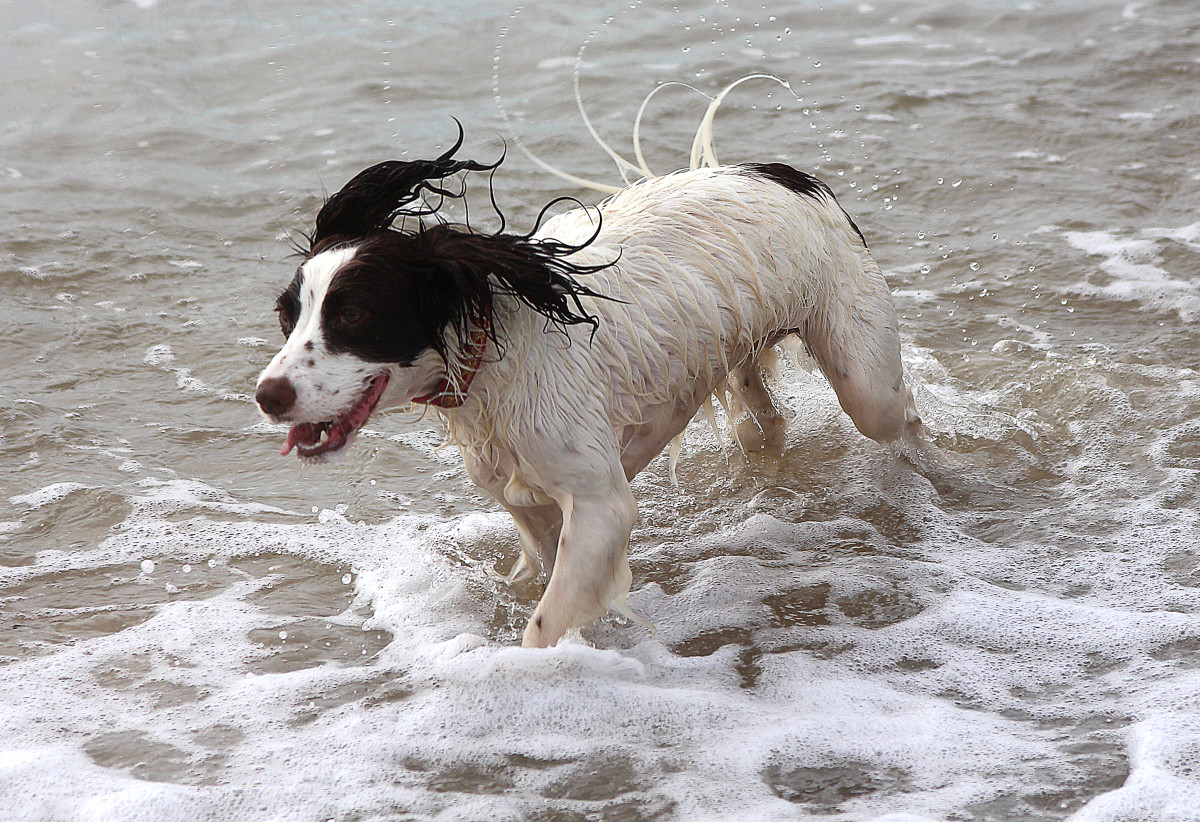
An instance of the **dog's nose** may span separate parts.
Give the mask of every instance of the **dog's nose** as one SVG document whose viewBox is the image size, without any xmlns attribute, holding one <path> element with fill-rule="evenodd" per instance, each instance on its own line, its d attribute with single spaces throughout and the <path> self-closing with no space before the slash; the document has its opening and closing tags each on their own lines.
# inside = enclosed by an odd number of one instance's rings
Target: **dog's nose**
<svg viewBox="0 0 1200 822">
<path fill-rule="evenodd" d="M 264 379 L 257 387 L 255 398 L 257 403 L 263 412 L 271 416 L 280 416 L 288 412 L 294 405 L 296 401 L 296 393 L 293 385 L 287 378 L 279 377 Z"/>
</svg>

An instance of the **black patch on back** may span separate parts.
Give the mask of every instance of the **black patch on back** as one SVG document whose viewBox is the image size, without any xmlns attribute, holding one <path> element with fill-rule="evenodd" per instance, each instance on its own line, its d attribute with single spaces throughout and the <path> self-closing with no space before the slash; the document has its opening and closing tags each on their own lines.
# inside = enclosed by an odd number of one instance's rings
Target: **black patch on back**
<svg viewBox="0 0 1200 822">
<path fill-rule="evenodd" d="M 828 199 L 837 204 L 836 198 L 829 186 L 814 176 L 782 163 L 746 163 L 737 167 L 749 173 L 768 179 L 801 196 L 817 199 Z M 849 215 L 843 208 L 842 211 L 850 225 L 858 235 L 864 246 L 867 247 L 865 236 Z"/>
</svg>

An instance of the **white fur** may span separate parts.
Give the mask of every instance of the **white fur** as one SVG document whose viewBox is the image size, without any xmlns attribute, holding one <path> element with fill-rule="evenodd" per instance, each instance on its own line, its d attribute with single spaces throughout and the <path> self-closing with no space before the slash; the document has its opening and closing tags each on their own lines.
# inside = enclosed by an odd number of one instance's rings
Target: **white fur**
<svg viewBox="0 0 1200 822">
<path fill-rule="evenodd" d="M 502 358 L 491 346 L 460 408 L 441 410 L 472 478 L 513 514 L 523 551 L 509 578 L 514 581 L 544 571 L 550 579 L 523 636 L 526 646 L 551 646 L 569 630 L 588 624 L 614 604 L 623 610 L 632 577 L 625 552 L 638 513 L 628 481 L 679 434 L 714 390 L 727 384 L 748 416 L 736 429 L 739 441 L 782 443 L 783 423 L 763 382 L 761 357 L 788 334 L 799 334 L 831 382 L 844 409 L 863 433 L 881 442 L 919 438 L 922 429 L 902 374 L 897 321 L 888 286 L 850 221 L 831 197 L 802 195 L 742 168 L 702 168 L 644 180 L 621 190 L 600 206 L 603 226 L 597 238 L 572 256 L 572 262 L 586 265 L 619 260 L 616 266 L 580 278 L 587 287 L 614 300 L 584 298 L 585 308 L 600 319 L 595 335 L 587 324 L 545 333 L 546 318 L 510 298 L 498 297 L 493 316 L 505 344 Z M 303 342 L 320 338 L 309 329 L 323 283 L 353 250 L 319 255 L 306 264 L 313 270 L 297 331 L 264 373 L 291 378 L 306 409 L 329 409 L 316 382 L 357 386 L 384 367 L 365 363 L 309 366 Z M 407 369 L 388 366 L 393 381 L 379 407 L 406 403 L 429 387 L 436 362 Z M 580 209 L 549 220 L 538 236 L 581 245 L 594 233 L 596 213 Z"/>
</svg>

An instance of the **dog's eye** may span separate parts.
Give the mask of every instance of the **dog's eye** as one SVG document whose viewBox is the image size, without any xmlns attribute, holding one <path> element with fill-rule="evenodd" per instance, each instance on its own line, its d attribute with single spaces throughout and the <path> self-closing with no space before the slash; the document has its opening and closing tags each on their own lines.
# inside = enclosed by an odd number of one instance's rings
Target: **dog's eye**
<svg viewBox="0 0 1200 822">
<path fill-rule="evenodd" d="M 295 327 L 295 322 L 289 311 L 281 307 L 277 310 L 280 326 L 285 338 L 290 336 Z"/>
<path fill-rule="evenodd" d="M 364 322 L 368 316 L 368 312 L 355 306 L 344 306 L 338 313 L 335 318 L 335 323 L 339 326 L 346 328 L 350 328 L 358 325 Z"/>
</svg>

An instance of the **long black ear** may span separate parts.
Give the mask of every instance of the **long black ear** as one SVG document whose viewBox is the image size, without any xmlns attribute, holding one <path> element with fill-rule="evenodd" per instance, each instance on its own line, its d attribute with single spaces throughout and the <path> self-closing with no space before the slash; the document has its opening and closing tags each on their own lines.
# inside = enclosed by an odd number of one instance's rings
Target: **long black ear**
<svg viewBox="0 0 1200 822">
<path fill-rule="evenodd" d="M 424 191 L 442 197 L 461 198 L 465 192 L 449 190 L 435 183 L 460 171 L 486 171 L 496 168 L 504 157 L 489 165 L 470 160 L 453 160 L 453 156 L 462 145 L 464 136 L 462 125 L 455 119 L 459 132 L 455 145 L 434 160 L 410 161 L 386 161 L 365 169 L 349 181 L 343 188 L 328 199 L 316 217 L 314 232 L 309 238 L 311 252 L 330 238 L 353 239 L 388 228 L 397 217 L 403 214 L 419 215 L 430 210 L 408 208 Z"/>
<path fill-rule="evenodd" d="M 460 344 L 465 345 L 471 323 L 483 318 L 492 319 L 496 295 L 508 295 L 547 319 L 546 328 L 585 324 L 591 326 L 594 335 L 599 326 L 599 317 L 589 312 L 582 298 L 611 299 L 587 286 L 580 280 L 615 265 L 616 261 L 593 264 L 575 263 L 570 257 L 591 243 L 595 236 L 576 246 L 551 240 L 537 240 L 525 235 L 466 233 L 444 224 L 422 229 L 411 236 L 417 245 L 419 265 L 408 264 L 404 267 L 408 277 L 422 276 L 416 295 L 424 302 L 420 316 L 436 318 L 427 335 L 440 341 L 434 347 L 445 357 L 439 334 L 447 327 L 453 329 Z M 488 334 L 502 351 L 505 343 L 497 334 L 497 324 L 491 324 Z"/>
</svg>

